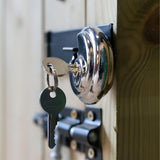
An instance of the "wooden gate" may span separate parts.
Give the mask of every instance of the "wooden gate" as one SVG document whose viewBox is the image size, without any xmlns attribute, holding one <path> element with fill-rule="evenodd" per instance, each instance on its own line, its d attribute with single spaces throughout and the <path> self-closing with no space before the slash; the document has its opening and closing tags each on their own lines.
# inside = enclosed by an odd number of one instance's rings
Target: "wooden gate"
<svg viewBox="0 0 160 160">
<path fill-rule="evenodd" d="M 103 160 L 157 160 L 159 156 L 159 12 L 159 0 L 74 0 L 0 0 L 0 75 L 1 79 L 0 84 L 0 160 L 48 160 L 51 150 L 48 149 L 46 141 L 43 138 L 41 130 L 34 125 L 32 119 L 34 114 L 41 111 L 38 99 L 41 89 L 45 87 L 44 83 L 42 80 L 44 76 L 41 63 L 42 59 L 45 57 L 44 32 L 49 31 L 57 31 L 82 27 L 90 25 L 97 25 L 113 23 L 114 29 L 115 53 L 116 57 L 115 78 L 113 86 L 106 96 L 96 105 L 103 109 L 103 122 L 101 136 L 103 140 Z M 66 94 L 67 100 L 67 106 L 84 109 L 84 105 L 79 100 L 73 93 L 67 76 L 60 78 L 59 84 Z M 84 154 L 62 147 L 62 160 L 85 160 Z"/>
</svg>

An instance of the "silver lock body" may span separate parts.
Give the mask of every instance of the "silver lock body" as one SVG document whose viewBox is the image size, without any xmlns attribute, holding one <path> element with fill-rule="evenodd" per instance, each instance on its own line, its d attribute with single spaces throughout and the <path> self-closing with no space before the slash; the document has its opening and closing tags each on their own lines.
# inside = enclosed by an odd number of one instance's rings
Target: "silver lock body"
<svg viewBox="0 0 160 160">
<path fill-rule="evenodd" d="M 72 64 L 76 62 L 79 66 L 79 73 L 76 75 L 72 73 L 70 73 L 70 80 L 72 88 L 74 92 L 80 99 L 83 103 L 88 104 L 93 104 L 97 102 L 100 98 L 106 94 L 111 87 L 111 86 L 113 82 L 114 62 L 113 53 L 111 45 L 109 41 L 105 36 L 102 31 L 98 28 L 86 27 L 88 28 L 85 28 L 77 35 L 78 39 L 78 55 L 76 59 L 71 61 Z"/>
</svg>

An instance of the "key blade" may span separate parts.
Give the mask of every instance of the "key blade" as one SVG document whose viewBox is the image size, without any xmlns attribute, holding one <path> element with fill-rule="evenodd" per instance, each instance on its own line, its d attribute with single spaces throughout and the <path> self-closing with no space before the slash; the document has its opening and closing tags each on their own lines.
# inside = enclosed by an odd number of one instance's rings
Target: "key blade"
<svg viewBox="0 0 160 160">
<path fill-rule="evenodd" d="M 69 69 L 69 67 L 67 66 L 69 66 L 66 62 L 61 59 L 54 57 L 49 57 L 47 58 L 42 61 L 42 63 L 44 67 L 44 68 L 48 74 L 50 74 L 50 70 L 48 66 L 49 64 L 52 65 L 53 65 L 56 70 L 56 72 L 58 76 L 62 76 L 68 73 Z"/>
<path fill-rule="evenodd" d="M 56 146 L 55 141 L 55 128 L 57 124 L 57 119 L 59 118 L 54 116 L 56 115 L 50 114 L 48 116 L 48 124 L 47 128 L 48 126 L 47 133 L 48 141 L 48 145 L 50 149 L 54 148 L 55 144 Z"/>
</svg>

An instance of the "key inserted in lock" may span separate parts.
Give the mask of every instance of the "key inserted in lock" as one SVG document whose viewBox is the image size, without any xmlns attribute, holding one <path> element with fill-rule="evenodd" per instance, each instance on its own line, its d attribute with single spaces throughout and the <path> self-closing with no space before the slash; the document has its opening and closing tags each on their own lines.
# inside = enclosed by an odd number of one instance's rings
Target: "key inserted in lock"
<svg viewBox="0 0 160 160">
<path fill-rule="evenodd" d="M 50 65 L 54 66 L 54 67 L 56 70 L 56 72 L 58 76 L 62 76 L 68 73 L 69 72 L 73 73 L 74 75 L 75 73 L 75 77 L 78 73 L 79 72 L 80 72 L 79 64 L 77 63 L 72 64 L 68 64 L 64 61 L 61 59 L 54 57 L 56 58 L 50 57 L 45 59 L 44 58 L 43 62 L 42 62 L 45 69 L 48 74 L 50 74 L 50 69 L 49 71 L 48 65 Z"/>
<path fill-rule="evenodd" d="M 109 41 L 102 31 L 102 30 L 96 27 L 86 27 L 77 35 L 78 41 L 78 47 L 76 48 L 66 47 L 68 48 L 63 48 L 64 50 L 71 51 L 73 52 L 73 56 L 69 64 L 58 58 L 47 58 L 43 63 L 44 67 L 47 64 L 51 63 L 56 69 L 58 75 L 61 76 L 69 72 L 70 76 L 70 82 L 74 93 L 78 96 L 80 100 L 86 104 L 93 104 L 95 103 L 108 92 L 112 85 L 113 81 L 114 62 L 113 53 L 111 45 Z M 46 66 L 46 72 L 47 70 L 48 66 L 47 68 Z"/>
</svg>

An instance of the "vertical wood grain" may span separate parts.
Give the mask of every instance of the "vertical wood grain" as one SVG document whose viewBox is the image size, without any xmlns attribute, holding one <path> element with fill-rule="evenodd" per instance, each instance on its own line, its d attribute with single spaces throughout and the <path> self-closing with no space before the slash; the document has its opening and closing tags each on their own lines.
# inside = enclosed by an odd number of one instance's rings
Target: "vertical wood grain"
<svg viewBox="0 0 160 160">
<path fill-rule="evenodd" d="M 41 90 L 41 60 L 42 50 L 41 43 L 42 39 L 41 30 L 41 7 L 41 1 L 37 0 L 34 1 L 30 0 L 25 0 L 21 1 L 17 0 L 7 0 L 6 5 L 6 46 L 5 51 L 6 61 L 5 65 L 6 75 L 6 105 L 4 106 L 6 111 L 5 116 L 5 130 L 6 130 L 4 151 L 6 151 L 6 160 L 41 160 L 42 155 L 41 140 L 41 136 L 42 132 L 33 122 L 33 118 L 34 114 L 40 110 L 38 96 Z"/>
<path fill-rule="evenodd" d="M 117 160 L 159 160 L 159 33 L 159 19 L 160 15 L 159 8 L 159 0 L 141 0 L 143 1 L 135 0 L 118 0 L 117 39 L 117 117 L 118 129 Z"/>
<path fill-rule="evenodd" d="M 5 136 L 5 130 L 4 126 L 5 118 L 4 120 L 5 106 L 5 86 L 6 88 L 5 79 L 5 40 L 6 36 L 5 32 L 6 22 L 5 20 L 6 16 L 6 5 L 5 0 L 0 0 L 0 32 L 0 64 L 0 159 L 5 159 L 5 154 L 6 152 L 4 148 L 5 146 L 5 140 L 4 142 Z"/>
<path fill-rule="evenodd" d="M 87 25 L 92 25 L 90 26 L 94 25 L 107 24 L 113 23 L 114 30 L 115 34 L 117 30 L 116 31 L 117 25 L 117 0 L 87 0 Z"/>
<path fill-rule="evenodd" d="M 53 31 L 68 29 L 83 27 L 84 25 L 84 0 L 75 0 L 77 1 L 72 0 L 58 1 L 46 0 L 46 10 L 45 8 L 46 14 L 46 30 L 55 30 Z"/>
<path fill-rule="evenodd" d="M 116 101 L 116 77 L 111 89 L 95 106 L 98 106 L 102 108 L 103 118 L 103 124 L 102 128 L 101 137 L 103 152 L 103 159 L 107 160 L 116 160 L 116 156 L 117 140 L 116 135 L 117 137 L 116 130 L 116 106 L 117 108 Z M 88 0 L 87 3 L 87 25 L 92 25 L 90 26 L 96 25 L 100 25 L 113 23 L 114 31 L 115 36 L 116 36 L 117 30 L 117 0 Z M 114 50 L 114 54 L 116 54 L 116 44 Z M 116 76 L 116 72 L 115 75 Z"/>
</svg>

